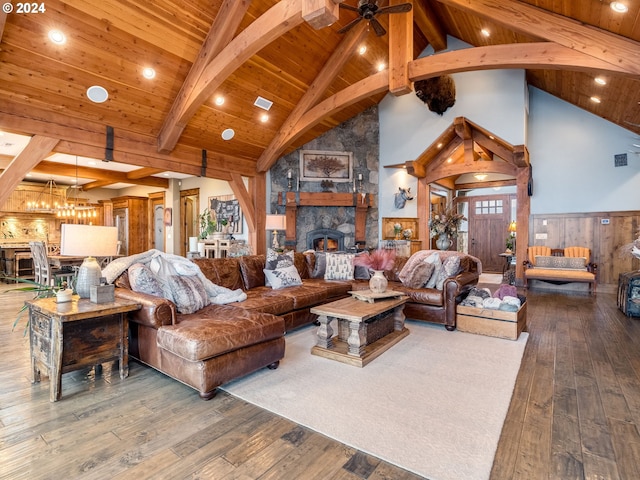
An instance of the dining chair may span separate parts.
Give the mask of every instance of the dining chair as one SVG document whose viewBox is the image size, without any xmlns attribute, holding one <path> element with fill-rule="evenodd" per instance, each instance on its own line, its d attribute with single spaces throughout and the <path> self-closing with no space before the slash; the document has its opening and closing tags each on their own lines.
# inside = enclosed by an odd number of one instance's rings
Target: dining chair
<svg viewBox="0 0 640 480">
<path fill-rule="evenodd" d="M 30 241 L 29 244 L 33 260 L 35 281 L 41 285 L 54 286 L 66 281 L 69 286 L 73 285 L 76 274 L 74 270 L 62 269 L 54 269 L 51 265 L 47 253 L 48 252 L 46 243 L 42 241 Z"/>
</svg>

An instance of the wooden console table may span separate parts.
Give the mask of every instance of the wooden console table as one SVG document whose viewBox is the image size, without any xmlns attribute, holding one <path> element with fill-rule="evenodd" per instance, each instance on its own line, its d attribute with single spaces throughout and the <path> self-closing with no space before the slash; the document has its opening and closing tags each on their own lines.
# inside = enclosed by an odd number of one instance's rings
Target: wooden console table
<svg viewBox="0 0 640 480">
<path fill-rule="evenodd" d="M 139 303 L 117 299 L 113 302 L 99 304 L 74 296 L 72 302 L 56 303 L 55 297 L 26 301 L 29 309 L 32 382 L 36 383 L 41 381 L 41 367 L 47 371 L 50 381 L 50 401 L 55 402 L 61 398 L 61 374 L 90 366 L 96 366 L 108 361 L 119 360 L 120 378 L 128 377 L 128 324 L 126 313 L 140 308 Z"/>
<path fill-rule="evenodd" d="M 377 299 L 372 303 L 351 297 L 335 301 L 327 304 L 312 308 L 310 312 L 319 315 L 318 320 L 320 324 L 316 333 L 316 345 L 312 348 L 311 353 L 320 356 L 362 368 L 409 334 L 409 330 L 404 325 L 405 316 L 403 312 L 404 305 L 409 298 L 401 294 L 393 298 Z M 337 338 L 333 338 L 333 329 L 330 324 L 335 318 L 338 323 L 338 333 Z"/>
</svg>

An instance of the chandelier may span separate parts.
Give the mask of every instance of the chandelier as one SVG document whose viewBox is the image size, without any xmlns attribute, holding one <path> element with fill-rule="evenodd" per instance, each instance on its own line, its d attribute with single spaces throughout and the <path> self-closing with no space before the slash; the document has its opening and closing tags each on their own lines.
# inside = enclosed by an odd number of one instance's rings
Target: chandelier
<svg viewBox="0 0 640 480">
<path fill-rule="evenodd" d="M 62 189 L 58 188 L 54 180 L 50 179 L 43 187 L 34 201 L 28 201 L 26 205 L 26 210 L 29 212 L 44 213 L 55 213 L 57 210 L 61 202 L 66 202 L 66 193 Z"/>
</svg>

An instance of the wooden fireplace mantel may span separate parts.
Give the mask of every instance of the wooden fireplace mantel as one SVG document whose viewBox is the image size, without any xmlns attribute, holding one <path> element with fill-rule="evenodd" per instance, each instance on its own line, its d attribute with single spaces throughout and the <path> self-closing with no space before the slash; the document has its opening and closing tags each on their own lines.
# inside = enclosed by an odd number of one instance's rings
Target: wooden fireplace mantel
<svg viewBox="0 0 640 480">
<path fill-rule="evenodd" d="M 372 194 L 366 193 L 344 193 L 322 192 L 290 192 L 278 192 L 278 205 L 285 205 L 286 221 L 286 232 L 285 245 L 290 248 L 295 247 L 296 243 L 296 228 L 297 208 L 300 206 L 311 206 L 356 207 L 355 222 L 355 243 L 366 243 L 366 219 L 367 209 L 374 205 L 374 199 Z"/>
</svg>

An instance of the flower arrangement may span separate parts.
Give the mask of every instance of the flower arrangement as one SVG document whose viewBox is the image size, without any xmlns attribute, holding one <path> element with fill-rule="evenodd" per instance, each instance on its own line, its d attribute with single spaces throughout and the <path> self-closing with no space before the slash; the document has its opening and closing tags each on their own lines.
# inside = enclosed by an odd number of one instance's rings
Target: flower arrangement
<svg viewBox="0 0 640 480">
<path fill-rule="evenodd" d="M 450 203 L 442 213 L 434 213 L 429 221 L 429 226 L 430 236 L 433 237 L 445 234 L 451 238 L 455 238 L 457 237 L 461 222 L 467 218 L 463 215 L 457 212 L 457 205 L 454 203 Z"/>
<path fill-rule="evenodd" d="M 394 234 L 397 238 L 399 236 L 402 231 L 402 226 L 400 223 L 395 223 L 393 226 L 394 230 Z"/>
<path fill-rule="evenodd" d="M 402 233 L 403 237 L 407 240 L 409 240 L 413 235 L 412 229 L 404 229 Z"/>
<path fill-rule="evenodd" d="M 356 266 L 361 266 L 373 271 L 389 270 L 393 268 L 396 255 L 395 250 L 391 249 L 378 249 L 371 252 L 364 253 L 355 257 L 353 263 Z"/>
</svg>

